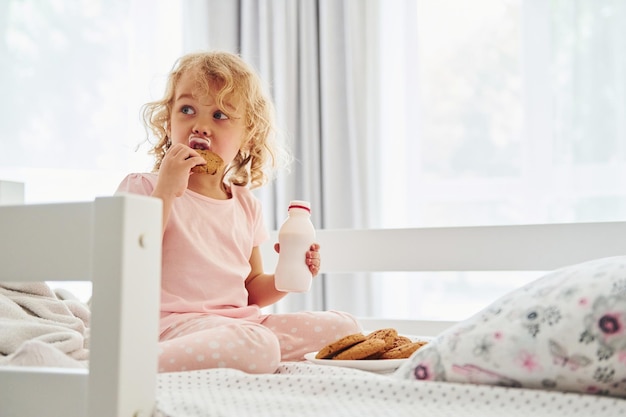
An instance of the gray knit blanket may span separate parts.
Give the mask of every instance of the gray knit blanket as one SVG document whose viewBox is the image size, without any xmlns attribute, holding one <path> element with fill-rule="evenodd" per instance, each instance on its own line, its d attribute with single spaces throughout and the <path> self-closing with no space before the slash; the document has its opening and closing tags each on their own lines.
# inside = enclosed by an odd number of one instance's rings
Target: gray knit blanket
<svg viewBox="0 0 626 417">
<path fill-rule="evenodd" d="M 88 306 L 67 292 L 54 292 L 46 282 L 18 283 L 0 283 L 0 365 L 71 367 L 87 367 L 90 312 Z"/>
</svg>

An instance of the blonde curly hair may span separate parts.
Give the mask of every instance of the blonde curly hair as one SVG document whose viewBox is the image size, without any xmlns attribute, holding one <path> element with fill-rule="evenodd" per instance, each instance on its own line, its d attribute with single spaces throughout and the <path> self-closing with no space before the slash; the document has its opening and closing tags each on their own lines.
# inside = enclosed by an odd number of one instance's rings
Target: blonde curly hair
<svg viewBox="0 0 626 417">
<path fill-rule="evenodd" d="M 262 83 L 256 72 L 237 55 L 226 52 L 200 52 L 185 55 L 177 60 L 168 77 L 163 98 L 146 104 L 142 108 L 143 120 L 147 130 L 155 136 L 156 143 L 150 151 L 156 159 L 153 171 L 157 172 L 165 155 L 171 144 L 168 136 L 169 126 L 176 87 L 183 74 L 195 71 L 199 88 L 207 94 L 211 91 L 215 93 L 214 100 L 221 109 L 232 108 L 234 102 L 243 107 L 244 124 L 246 136 L 243 143 L 248 144 L 242 148 L 225 171 L 222 179 L 225 183 L 256 188 L 268 182 L 275 169 L 289 158 L 285 149 L 281 147 L 275 139 L 274 116 L 274 105 L 263 89 Z"/>
</svg>

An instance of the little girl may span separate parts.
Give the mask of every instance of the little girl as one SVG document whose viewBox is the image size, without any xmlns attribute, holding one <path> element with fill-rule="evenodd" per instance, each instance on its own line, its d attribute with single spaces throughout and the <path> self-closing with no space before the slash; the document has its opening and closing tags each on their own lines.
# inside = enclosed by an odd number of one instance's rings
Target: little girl
<svg viewBox="0 0 626 417">
<path fill-rule="evenodd" d="M 188 54 L 179 59 L 169 75 L 164 98 L 144 105 L 144 122 L 158 140 L 151 152 L 157 157 L 153 173 L 129 174 L 117 190 L 157 197 L 163 201 L 163 232 L 159 371 L 165 372 L 227 367 L 251 373 L 273 373 L 281 361 L 301 361 L 305 353 L 317 350 L 336 339 L 361 330 L 355 318 L 348 314 L 334 311 L 263 315 L 259 309 L 274 303 L 286 295 L 274 288 L 274 275 L 264 273 L 259 246 L 269 235 L 264 225 L 260 202 L 249 190 L 267 183 L 270 171 L 276 167 L 278 150 L 272 141 L 273 121 L 273 105 L 263 91 L 260 79 L 242 59 L 231 53 L 216 52 Z M 192 167 L 205 165 L 206 161 L 194 147 L 212 151 L 224 161 L 216 174 L 192 173 Z M 320 264 L 319 246 L 315 243 L 303 257 L 314 277 L 318 273 Z"/>
</svg>

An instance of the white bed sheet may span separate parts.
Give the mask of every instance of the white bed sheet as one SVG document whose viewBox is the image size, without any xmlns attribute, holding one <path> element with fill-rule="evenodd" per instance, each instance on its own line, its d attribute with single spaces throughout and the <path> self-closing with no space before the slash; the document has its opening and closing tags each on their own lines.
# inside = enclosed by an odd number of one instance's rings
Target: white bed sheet
<svg viewBox="0 0 626 417">
<path fill-rule="evenodd" d="M 157 406 L 162 416 L 177 417 L 252 416 L 256 417 L 307 416 L 349 417 L 412 416 L 445 417 L 473 416 L 488 417 L 545 417 L 549 416 L 588 417 L 592 416 L 615 417 L 626 415 L 626 400 L 596 396 L 492 386 L 448 383 L 407 381 L 355 369 L 323 366 L 303 362 L 282 364 L 275 375 L 253 375 L 230 369 L 218 369 L 188 372 L 160 374 L 158 378 Z"/>
</svg>

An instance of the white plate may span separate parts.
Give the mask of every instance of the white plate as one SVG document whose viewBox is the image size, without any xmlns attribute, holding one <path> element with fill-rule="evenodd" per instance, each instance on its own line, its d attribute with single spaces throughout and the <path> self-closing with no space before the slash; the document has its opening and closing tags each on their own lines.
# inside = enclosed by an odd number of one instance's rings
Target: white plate
<svg viewBox="0 0 626 417">
<path fill-rule="evenodd" d="M 321 365 L 345 367 L 358 369 L 373 372 L 391 372 L 397 369 L 403 362 L 407 361 L 407 359 L 389 359 L 367 360 L 344 360 L 322 359 L 315 359 L 317 352 L 311 352 L 304 355 L 305 359 L 313 363 Z"/>
</svg>

